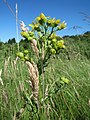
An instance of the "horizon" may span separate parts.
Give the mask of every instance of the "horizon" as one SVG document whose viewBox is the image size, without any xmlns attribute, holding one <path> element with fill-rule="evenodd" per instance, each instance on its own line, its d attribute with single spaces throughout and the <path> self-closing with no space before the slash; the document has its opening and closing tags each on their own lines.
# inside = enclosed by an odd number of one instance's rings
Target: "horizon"
<svg viewBox="0 0 90 120">
<path fill-rule="evenodd" d="M 24 21 L 27 26 L 41 13 L 43 13 L 47 16 L 55 17 L 56 19 L 60 19 L 62 23 L 62 21 L 66 21 L 67 25 L 67 28 L 57 33 L 58 36 L 62 36 L 69 35 L 69 36 L 73 35 L 77 35 L 82 34 L 88 31 L 90 31 L 90 27 L 87 22 L 88 21 L 83 21 L 84 17 L 84 14 L 81 14 L 81 12 L 87 14 L 90 18 L 89 13 L 90 9 L 89 4 L 90 3 L 89 0 L 83 0 L 83 3 L 82 0 L 75 0 L 77 1 L 68 0 L 68 2 L 65 0 L 62 1 L 58 0 L 53 1 L 49 0 L 50 1 L 45 0 L 41 0 L 33 2 L 32 0 L 27 0 L 27 2 L 24 1 L 26 0 L 12 0 L 14 1 L 8 0 L 1 0 L 0 3 L 0 16 L 1 20 L 0 24 L 1 28 L 0 35 L 0 40 L 4 42 L 6 42 L 10 39 L 15 38 L 18 43 L 22 37 L 20 35 L 20 27 L 18 24 L 18 30 L 19 28 L 18 34 L 19 34 L 18 39 L 17 41 L 16 28 L 16 19 L 14 15 L 15 15 L 16 11 L 15 7 L 17 2 L 18 6 L 18 19 Z M 9 4 L 4 4 L 6 3 L 3 1 L 5 1 Z M 32 14 L 33 13 L 35 14 Z"/>
</svg>

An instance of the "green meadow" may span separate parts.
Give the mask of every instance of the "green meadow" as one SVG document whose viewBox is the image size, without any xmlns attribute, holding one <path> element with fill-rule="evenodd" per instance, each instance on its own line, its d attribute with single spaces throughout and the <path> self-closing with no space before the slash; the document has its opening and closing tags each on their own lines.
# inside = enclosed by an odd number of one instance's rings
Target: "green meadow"
<svg viewBox="0 0 90 120">
<path fill-rule="evenodd" d="M 90 120 L 90 32 L 86 32 L 82 37 L 82 35 L 70 36 L 64 36 L 65 44 L 66 48 L 62 50 L 61 50 L 60 54 L 51 56 L 48 66 L 45 68 L 46 70 L 42 76 L 40 78 L 40 85 L 39 83 L 40 88 L 39 97 L 40 105 L 38 111 L 35 103 L 31 99 L 31 95 L 32 93 L 30 79 L 28 71 L 27 66 L 24 62 L 17 58 L 16 54 L 17 50 L 17 44 L 16 42 L 12 40 L 6 43 L 0 42 L 0 95 L 0 120 Z M 28 50 L 31 50 L 30 49 L 27 42 L 27 46 L 24 45 L 24 41 L 20 41 L 20 49 L 23 49 L 23 46 L 26 47 L 28 46 Z M 66 83 L 61 82 L 60 77 L 64 77 L 68 79 L 69 81 L 70 82 Z M 42 98 L 43 95 L 43 100 Z"/>
</svg>

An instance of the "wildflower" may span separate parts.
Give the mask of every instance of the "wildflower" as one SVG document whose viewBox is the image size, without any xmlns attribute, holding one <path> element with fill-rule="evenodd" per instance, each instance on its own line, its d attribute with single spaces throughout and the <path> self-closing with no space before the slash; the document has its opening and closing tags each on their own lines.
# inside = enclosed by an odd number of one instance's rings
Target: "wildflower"
<svg viewBox="0 0 90 120">
<path fill-rule="evenodd" d="M 57 41 L 55 37 L 53 40 L 52 38 L 52 42 L 55 43 L 57 43 L 55 42 Z"/>
<path fill-rule="evenodd" d="M 42 19 L 39 17 L 37 17 L 36 20 L 40 21 Z"/>
<path fill-rule="evenodd" d="M 28 50 L 24 50 L 24 53 L 27 54 L 28 54 Z"/>
<path fill-rule="evenodd" d="M 29 61 L 29 57 L 27 56 L 24 57 L 26 61 Z"/>
<path fill-rule="evenodd" d="M 18 52 L 17 55 L 18 57 L 23 58 L 24 58 L 24 54 L 22 52 Z"/>
<path fill-rule="evenodd" d="M 39 17 L 36 18 L 37 21 L 38 19 L 39 24 L 42 25 L 46 22 L 46 17 L 42 12 Z"/>
<path fill-rule="evenodd" d="M 57 42 L 57 46 L 60 48 L 65 48 L 64 42 L 65 41 L 61 40 Z"/>
<path fill-rule="evenodd" d="M 51 51 L 50 52 L 53 54 L 57 53 L 55 52 L 57 51 L 53 48 L 49 50 Z"/>
<path fill-rule="evenodd" d="M 40 17 L 43 21 L 44 20 L 46 19 L 45 15 L 42 13 L 41 12 Z"/>
<path fill-rule="evenodd" d="M 56 28 L 59 30 L 66 28 L 66 24 L 67 23 L 63 22 Z"/>
<path fill-rule="evenodd" d="M 54 33 L 49 37 L 52 39 L 56 38 L 56 33 Z"/>
<path fill-rule="evenodd" d="M 29 36 L 28 32 L 23 31 L 22 33 L 21 31 L 21 35 L 26 38 L 30 37 Z"/>
<path fill-rule="evenodd" d="M 51 41 L 49 39 L 48 44 L 49 46 L 51 42 Z"/>
<path fill-rule="evenodd" d="M 31 37 L 35 36 L 34 35 L 34 32 L 28 31 L 30 32 L 28 32 Z"/>
<path fill-rule="evenodd" d="M 60 21 L 59 19 L 55 21 L 56 26 L 57 25 L 61 22 Z"/>
<path fill-rule="evenodd" d="M 66 84 L 68 84 L 70 82 L 67 78 L 63 77 L 61 77 L 61 80 Z"/>
<path fill-rule="evenodd" d="M 50 26 L 51 26 L 51 20 L 47 20 L 47 25 Z"/>
</svg>

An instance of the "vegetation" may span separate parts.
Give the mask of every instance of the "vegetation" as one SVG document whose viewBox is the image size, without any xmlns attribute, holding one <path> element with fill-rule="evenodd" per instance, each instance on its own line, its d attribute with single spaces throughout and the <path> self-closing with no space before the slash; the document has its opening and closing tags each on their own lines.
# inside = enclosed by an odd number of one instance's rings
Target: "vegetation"
<svg viewBox="0 0 90 120">
<path fill-rule="evenodd" d="M 0 56 L 1 54 L 0 61 L 0 107 L 0 119 L 3 120 L 14 120 L 18 119 L 23 120 L 48 120 L 89 120 L 90 118 L 90 91 L 89 93 L 90 87 L 90 36 L 90 32 L 87 32 L 82 35 L 70 36 L 64 36 L 63 38 L 65 42 L 65 49 L 60 49 L 60 52 L 51 56 L 50 57 L 48 64 L 45 69 L 44 76 L 42 74 L 40 77 L 40 85 L 39 92 L 40 96 L 39 97 L 40 103 L 40 107 L 37 112 L 37 106 L 35 102 L 32 98 L 32 85 L 30 80 L 30 76 L 27 68 L 28 68 L 24 61 L 19 60 L 16 55 L 17 51 L 17 44 L 14 39 L 10 39 L 7 43 L 0 42 Z M 25 50 L 31 51 L 32 49 L 30 45 L 30 41 L 27 41 L 27 39 L 20 41 L 20 51 L 24 51 Z M 56 39 L 61 41 L 61 37 L 57 36 Z M 34 53 L 29 53 L 31 57 L 32 57 Z M 68 80 L 70 80 L 68 84 L 67 83 Z M 43 86 L 43 82 L 44 84 L 46 86 Z M 43 80 L 43 76 L 44 78 L 44 83 Z M 42 91 L 44 91 L 44 95 L 43 93 Z"/>
</svg>

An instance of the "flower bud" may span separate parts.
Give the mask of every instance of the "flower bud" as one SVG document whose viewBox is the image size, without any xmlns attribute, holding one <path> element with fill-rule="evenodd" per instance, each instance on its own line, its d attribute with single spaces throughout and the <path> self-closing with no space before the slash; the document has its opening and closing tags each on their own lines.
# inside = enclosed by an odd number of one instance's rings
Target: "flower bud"
<svg viewBox="0 0 90 120">
<path fill-rule="evenodd" d="M 57 53 L 56 52 L 56 50 L 52 48 L 51 50 L 50 48 L 50 52 L 53 54 Z"/>
<path fill-rule="evenodd" d="M 24 58 L 24 54 L 22 52 L 18 52 L 17 55 L 18 57 L 23 58 Z"/>
<path fill-rule="evenodd" d="M 64 83 L 68 84 L 70 81 L 66 78 L 65 77 L 61 77 L 61 79 Z"/>
<path fill-rule="evenodd" d="M 52 42 L 56 43 L 57 40 L 55 38 L 51 40 L 53 41 Z"/>
<path fill-rule="evenodd" d="M 26 38 L 30 37 L 29 36 L 28 32 L 21 32 L 21 35 Z"/>
<path fill-rule="evenodd" d="M 28 54 L 28 50 L 24 50 L 24 53 L 27 54 Z"/>
<path fill-rule="evenodd" d="M 44 20 L 46 19 L 45 15 L 42 13 L 41 12 L 40 17 L 43 21 Z"/>
<path fill-rule="evenodd" d="M 28 61 L 29 60 L 28 56 L 23 57 L 26 58 L 24 59 Z"/>
<path fill-rule="evenodd" d="M 54 23 L 58 25 L 60 22 L 59 18 L 58 20 L 54 21 L 56 22 Z"/>
<path fill-rule="evenodd" d="M 57 27 L 58 29 L 59 30 L 66 28 L 66 23 L 63 22 Z"/>
<path fill-rule="evenodd" d="M 42 19 L 39 17 L 37 17 L 36 20 L 40 21 Z"/>
<path fill-rule="evenodd" d="M 28 32 L 31 37 L 35 36 L 34 35 L 34 32 L 28 31 L 30 32 Z"/>
<path fill-rule="evenodd" d="M 59 48 L 63 48 L 63 46 L 64 44 L 60 41 L 57 42 L 57 47 Z"/>
</svg>

